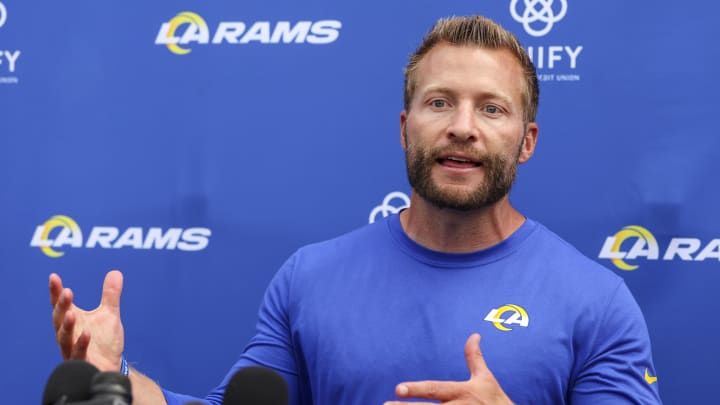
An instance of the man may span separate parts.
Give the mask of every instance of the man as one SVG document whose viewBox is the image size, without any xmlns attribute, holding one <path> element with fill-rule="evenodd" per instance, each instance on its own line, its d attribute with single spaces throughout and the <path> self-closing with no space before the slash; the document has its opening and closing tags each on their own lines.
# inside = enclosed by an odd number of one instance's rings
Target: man
<svg viewBox="0 0 720 405">
<path fill-rule="evenodd" d="M 655 375 L 647 331 L 641 312 L 621 278 L 587 258 L 538 223 L 524 217 L 510 203 L 508 195 L 518 166 L 532 157 L 539 132 L 535 121 L 539 90 L 534 66 L 514 36 L 486 18 L 476 16 L 439 20 L 410 60 L 405 76 L 405 106 L 400 115 L 400 137 L 412 189 L 411 206 L 403 212 L 340 237 L 300 249 L 281 268 L 269 286 L 260 310 L 257 332 L 224 382 L 205 399 L 219 404 L 230 376 L 239 368 L 255 365 L 267 366 L 282 374 L 290 386 L 291 404 L 400 404 L 407 400 L 422 399 L 461 404 L 577 404 L 660 403 L 657 387 L 647 375 Z M 122 275 L 113 271 L 106 277 L 100 309 L 85 313 L 72 305 L 72 294 L 55 274 L 49 281 L 58 343 L 65 358 L 84 358 L 104 370 L 119 370 L 122 364 L 123 332 L 119 311 Z M 165 391 L 133 369 L 129 371 L 136 404 L 181 404 L 194 398 Z"/>
</svg>

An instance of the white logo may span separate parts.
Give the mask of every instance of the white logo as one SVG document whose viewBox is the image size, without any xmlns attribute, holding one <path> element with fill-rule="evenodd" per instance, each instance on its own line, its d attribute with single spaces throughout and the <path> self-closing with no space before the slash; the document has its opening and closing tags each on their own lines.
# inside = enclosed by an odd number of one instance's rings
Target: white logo
<svg viewBox="0 0 720 405">
<path fill-rule="evenodd" d="M 518 0 L 512 0 L 510 6 L 510 11 L 512 16 L 517 22 L 522 23 L 525 30 L 528 34 L 537 37 L 543 36 L 550 32 L 554 24 L 563 19 L 568 9 L 567 0 L 560 0 L 560 11 L 556 14 L 552 7 L 554 0 L 523 0 L 525 8 L 522 13 L 518 13 L 517 8 Z M 544 24 L 541 29 L 537 29 L 538 25 Z"/>
<path fill-rule="evenodd" d="M 506 332 L 512 330 L 512 325 L 519 325 L 523 327 L 528 327 L 529 323 L 529 317 L 527 311 L 521 306 L 513 304 L 506 304 L 489 312 L 484 319 L 485 321 L 492 322 L 497 329 Z M 509 317 L 505 318 L 503 315 L 509 312 L 513 314 Z"/>
<path fill-rule="evenodd" d="M 7 11 L 3 3 L 1 1 L 0 3 L 0 27 L 1 27 L 5 24 L 7 17 Z"/>
<path fill-rule="evenodd" d="M 6 65 L 9 73 L 15 73 L 16 62 L 21 53 L 19 50 L 0 50 L 0 67 L 4 71 Z M 0 72 L 0 85 L 5 84 L 17 84 L 19 79 L 15 76 L 3 76 Z M 4 4 L 0 1 L 0 27 L 4 26 L 7 20 L 8 13 Z"/>
<path fill-rule="evenodd" d="M 647 229 L 638 225 L 628 225 L 614 235 L 607 237 L 598 257 L 604 259 L 611 259 L 612 263 L 620 269 L 629 271 L 637 269 L 640 265 L 625 262 L 625 260 L 632 260 L 643 257 L 649 260 L 660 260 L 661 251 L 653 234 Z M 686 261 L 703 261 L 707 259 L 720 259 L 720 238 L 713 239 L 706 244 L 698 238 L 673 237 L 670 241 L 661 260 L 674 260 L 678 259 Z M 625 242 L 634 240 L 630 250 L 626 250 L 630 243 Z"/>
<path fill-rule="evenodd" d="M 30 243 L 31 247 L 39 247 L 42 252 L 48 256 L 54 258 L 63 256 L 65 252 L 57 249 L 69 246 L 73 248 L 93 248 L 118 249 L 128 247 L 136 249 L 143 249 L 197 251 L 205 249 L 208 245 L 211 234 L 211 230 L 207 228 L 170 228 L 166 230 L 155 227 L 148 228 L 136 227 L 129 227 L 121 233 L 119 228 L 108 226 L 92 226 L 89 237 L 84 241 L 82 232 L 78 224 L 70 217 L 63 215 L 55 215 L 41 225 L 37 226 Z"/>
<path fill-rule="evenodd" d="M 382 204 L 374 208 L 369 215 L 369 223 L 374 223 L 378 218 L 379 213 L 384 218 L 391 214 L 395 214 L 410 206 L 410 199 L 404 192 L 395 191 L 388 194 L 383 200 Z M 401 205 L 393 205 L 390 203 L 394 200 L 400 200 Z"/>
<path fill-rule="evenodd" d="M 313 44 L 328 44 L 337 40 L 342 24 L 339 20 L 299 21 L 293 24 L 289 21 L 258 21 L 251 24 L 240 21 L 222 21 L 213 32 L 201 15 L 189 11 L 185 11 L 178 14 L 169 21 L 162 24 L 156 37 L 155 44 L 164 45 L 173 53 L 180 55 L 184 55 L 192 51 L 190 44 L 195 43 L 204 45 L 211 44 L 215 45 L 224 44 L 247 44 L 253 42 L 265 44 L 298 44 L 302 43 Z"/>
</svg>

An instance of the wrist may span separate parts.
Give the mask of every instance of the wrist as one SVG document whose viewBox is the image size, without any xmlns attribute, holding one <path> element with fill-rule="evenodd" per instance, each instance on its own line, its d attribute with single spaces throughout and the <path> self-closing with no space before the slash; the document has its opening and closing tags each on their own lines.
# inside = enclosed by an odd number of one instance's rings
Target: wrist
<svg viewBox="0 0 720 405">
<path fill-rule="evenodd" d="M 124 352 L 121 356 L 121 360 L 120 371 L 125 377 L 129 376 L 129 366 L 125 357 Z"/>
</svg>

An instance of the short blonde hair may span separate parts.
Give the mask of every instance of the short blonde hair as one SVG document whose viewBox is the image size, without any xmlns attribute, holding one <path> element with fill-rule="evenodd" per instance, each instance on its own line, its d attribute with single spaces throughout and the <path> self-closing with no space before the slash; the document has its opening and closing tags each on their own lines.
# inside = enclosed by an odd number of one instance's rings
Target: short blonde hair
<svg viewBox="0 0 720 405">
<path fill-rule="evenodd" d="M 524 107 L 523 112 L 523 119 L 525 123 L 534 122 L 536 118 L 539 99 L 539 86 L 535 67 L 528 55 L 515 36 L 493 21 L 481 15 L 444 18 L 437 21 L 430 31 L 424 38 L 418 49 L 410 56 L 408 64 L 405 69 L 404 102 L 404 108 L 408 111 L 415 91 L 416 83 L 416 72 L 418 64 L 427 53 L 435 46 L 441 43 L 462 46 L 475 46 L 492 49 L 508 49 L 519 61 L 523 69 L 525 82 L 522 91 Z"/>
</svg>

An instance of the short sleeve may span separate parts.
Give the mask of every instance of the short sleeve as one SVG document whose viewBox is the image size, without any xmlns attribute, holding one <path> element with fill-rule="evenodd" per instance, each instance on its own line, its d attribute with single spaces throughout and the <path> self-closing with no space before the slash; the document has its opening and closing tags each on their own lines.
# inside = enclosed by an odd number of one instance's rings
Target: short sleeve
<svg viewBox="0 0 720 405">
<path fill-rule="evenodd" d="M 576 405 L 629 404 L 661 404 L 655 370 L 652 360 L 651 345 L 645 321 L 641 311 L 625 283 L 621 282 L 605 308 L 598 324 L 593 326 L 593 332 L 585 337 L 590 341 L 579 343 L 590 348 L 572 386 L 569 395 L 571 404 Z"/>
</svg>

